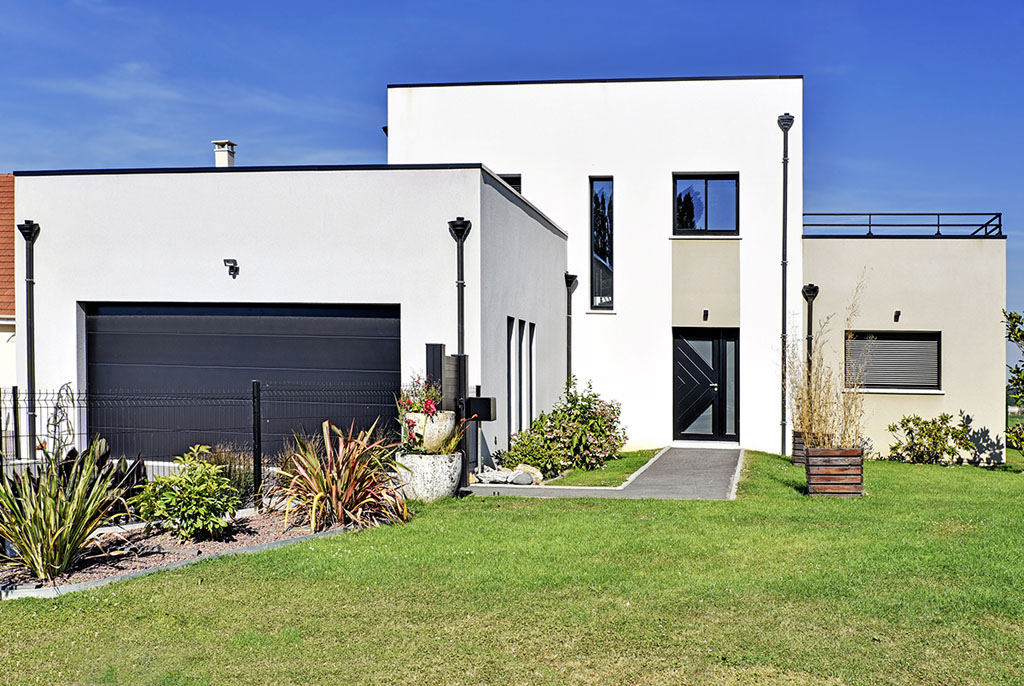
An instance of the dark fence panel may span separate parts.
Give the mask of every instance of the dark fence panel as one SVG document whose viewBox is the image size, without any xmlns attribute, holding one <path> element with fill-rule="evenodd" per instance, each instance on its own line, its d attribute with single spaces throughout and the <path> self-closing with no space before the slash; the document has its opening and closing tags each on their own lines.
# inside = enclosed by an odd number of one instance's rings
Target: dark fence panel
<svg viewBox="0 0 1024 686">
<path fill-rule="evenodd" d="M 376 424 L 380 434 L 395 436 L 398 430 L 396 404 L 398 385 L 358 383 L 328 386 L 303 384 L 261 383 L 258 403 L 251 387 L 222 391 L 186 392 L 118 391 L 99 394 L 75 393 L 66 388 L 58 391 L 42 391 L 35 393 L 37 449 L 33 451 L 28 444 L 27 392 L 14 388 L 0 389 L 0 448 L 5 471 L 26 471 L 47 453 L 61 453 L 73 447 L 83 450 L 97 435 L 108 442 L 113 458 L 143 459 L 148 478 L 174 473 L 173 459 L 198 443 L 214 447 L 210 459 L 225 466 L 228 477 L 248 496 L 254 491 L 254 472 L 265 477 L 279 461 L 279 455 L 292 441 L 293 431 L 306 435 L 319 434 L 323 420 L 330 420 L 343 428 L 367 429 Z M 254 451 L 253 428 L 257 420 L 261 430 L 261 451 Z M 253 470 L 257 458 L 262 469 Z"/>
</svg>

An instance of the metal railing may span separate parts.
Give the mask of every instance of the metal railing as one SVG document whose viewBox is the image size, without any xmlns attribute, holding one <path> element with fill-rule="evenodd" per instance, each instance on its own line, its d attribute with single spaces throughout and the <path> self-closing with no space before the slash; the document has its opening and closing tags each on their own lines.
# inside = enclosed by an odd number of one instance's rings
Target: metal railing
<svg viewBox="0 0 1024 686">
<path fill-rule="evenodd" d="M 876 213 L 803 213 L 804 237 L 827 236 L 846 236 L 855 235 L 889 237 L 1002 237 L 1002 213 L 905 213 L 880 212 Z"/>
</svg>

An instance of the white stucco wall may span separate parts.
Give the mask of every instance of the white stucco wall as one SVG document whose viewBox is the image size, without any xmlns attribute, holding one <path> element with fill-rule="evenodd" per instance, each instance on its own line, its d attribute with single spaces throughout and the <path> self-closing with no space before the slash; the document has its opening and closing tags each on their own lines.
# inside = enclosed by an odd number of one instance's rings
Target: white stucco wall
<svg viewBox="0 0 1024 686">
<path fill-rule="evenodd" d="M 471 356 L 470 384 L 481 383 L 481 249 L 507 250 L 504 234 L 532 245 L 520 245 L 530 266 L 515 290 L 490 295 L 547 322 L 537 303 L 547 299 L 550 286 L 537 275 L 545 268 L 555 269 L 550 279 L 560 280 L 564 271 L 564 239 L 532 246 L 534 233 L 552 237 L 548 224 L 514 206 L 523 199 L 501 197 L 486 189 L 484 169 L 469 167 L 452 169 L 385 169 L 255 171 L 29 176 L 16 177 L 16 195 L 20 216 L 33 217 L 42 227 L 36 247 L 36 324 L 37 388 L 50 389 L 83 379 L 78 302 L 380 303 L 401 305 L 403 380 L 425 368 L 425 343 L 443 343 L 454 353 L 457 345 L 456 250 L 446 222 L 460 215 L 472 221 L 476 235 L 466 243 L 466 347 Z M 539 360 L 545 376 L 556 377 L 565 373 L 556 356 Z M 493 338 L 486 348 L 504 347 L 504 327 L 484 334 Z M 18 376 L 24 384 L 26 365 L 23 341 L 19 339 Z M 237 258 L 241 274 L 231 280 L 222 260 Z M 23 279 L 24 241 L 17 241 L 17 280 Z M 18 292 L 18 326 L 24 326 L 23 292 Z M 481 215 L 481 194 L 487 192 L 487 212 Z M 558 346 L 556 331 L 544 345 Z"/>
<path fill-rule="evenodd" d="M 621 400 L 632 447 L 660 446 L 672 441 L 672 173 L 677 172 L 738 172 L 740 177 L 740 258 L 741 441 L 746 447 L 777 451 L 780 447 L 780 265 L 781 257 L 782 135 L 775 120 L 786 111 L 797 118 L 790 135 L 789 262 L 788 308 L 792 335 L 800 336 L 802 177 L 802 79 L 791 79 L 522 84 L 393 88 L 388 89 L 389 163 L 480 161 L 499 173 L 521 173 L 523 193 L 569 234 L 569 271 L 580 275 L 580 286 L 574 297 L 573 370 L 582 379 L 591 379 L 603 395 Z M 615 178 L 615 313 L 589 313 L 589 179 L 592 175 Z"/>
<path fill-rule="evenodd" d="M 18 383 L 17 378 L 17 364 L 16 343 L 15 326 L 13 318 L 9 321 L 0 321 L 0 387 L 6 388 Z"/>
<path fill-rule="evenodd" d="M 506 335 L 508 317 L 535 324 L 533 417 L 543 411 L 548 411 L 561 392 L 565 378 L 566 352 L 566 304 L 564 274 L 566 270 L 566 235 L 531 209 L 511 201 L 516 194 L 500 181 L 486 175 L 482 179 L 482 230 L 479 237 L 481 244 L 481 330 L 489 333 L 482 339 L 482 394 L 497 397 L 502 407 L 508 389 Z M 482 435 L 488 450 L 507 449 L 508 427 L 507 414 L 502 410 L 497 421 L 484 425 Z M 532 418 L 528 416 L 529 398 L 524 397 L 523 424 L 527 428 Z M 529 339 L 524 341 L 524 361 L 528 356 Z M 528 393 L 531 384 L 527 379 L 524 383 L 524 395 Z M 500 337 L 489 334 L 500 331 Z"/>
</svg>

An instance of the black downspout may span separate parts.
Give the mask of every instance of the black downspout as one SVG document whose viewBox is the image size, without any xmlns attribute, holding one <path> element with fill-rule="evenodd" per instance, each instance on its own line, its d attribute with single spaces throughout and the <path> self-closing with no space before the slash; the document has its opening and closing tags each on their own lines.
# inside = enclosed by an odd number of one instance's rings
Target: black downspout
<svg viewBox="0 0 1024 686">
<path fill-rule="evenodd" d="M 35 351 L 34 346 L 34 244 L 40 232 L 40 226 L 32 220 L 26 220 L 23 224 L 19 224 L 18 228 L 26 242 L 26 302 L 25 306 L 26 326 L 26 334 L 28 425 L 28 454 L 31 459 L 35 459 L 37 446 L 36 425 Z"/>
<path fill-rule="evenodd" d="M 777 122 L 784 135 L 783 166 L 782 223 L 781 296 L 781 401 L 780 405 L 781 418 L 780 422 L 781 438 L 780 454 L 786 455 L 787 411 L 787 374 L 786 370 L 787 360 L 787 286 L 788 246 L 787 242 L 788 214 L 788 133 L 794 122 L 794 117 L 788 113 L 778 116 Z"/>
<path fill-rule="evenodd" d="M 567 364 L 566 375 L 567 382 L 571 378 L 572 374 L 572 294 L 577 282 L 577 276 L 566 271 L 564 276 L 565 280 L 566 290 L 567 322 L 567 337 L 566 360 Z"/>
</svg>

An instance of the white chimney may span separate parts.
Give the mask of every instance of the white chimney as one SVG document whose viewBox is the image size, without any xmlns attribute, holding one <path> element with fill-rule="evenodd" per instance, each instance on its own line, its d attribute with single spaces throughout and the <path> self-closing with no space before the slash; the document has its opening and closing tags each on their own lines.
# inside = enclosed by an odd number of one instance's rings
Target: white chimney
<svg viewBox="0 0 1024 686">
<path fill-rule="evenodd" d="M 226 140 L 214 140 L 210 142 L 215 146 L 215 167 L 234 167 L 235 153 L 235 148 L 237 144 L 232 141 Z"/>
</svg>

